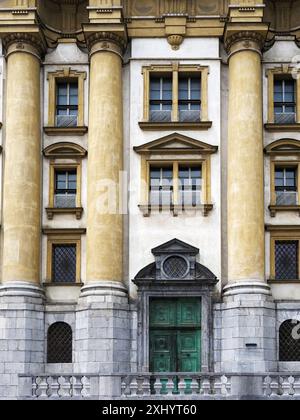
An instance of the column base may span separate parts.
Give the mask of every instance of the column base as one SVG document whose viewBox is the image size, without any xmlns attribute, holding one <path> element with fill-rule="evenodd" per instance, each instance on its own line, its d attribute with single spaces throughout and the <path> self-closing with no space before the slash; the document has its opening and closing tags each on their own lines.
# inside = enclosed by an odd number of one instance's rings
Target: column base
<svg viewBox="0 0 300 420">
<path fill-rule="evenodd" d="M 224 303 L 219 305 L 220 328 L 216 332 L 217 337 L 220 341 L 219 345 L 220 351 L 220 370 L 230 373 L 263 373 L 277 370 L 276 337 L 276 320 L 275 305 L 272 298 L 269 286 L 264 283 L 247 281 L 229 285 L 224 288 Z"/>
<path fill-rule="evenodd" d="M 74 367 L 75 371 L 82 373 L 88 372 L 93 374 L 104 373 L 108 374 L 113 373 L 130 371 L 131 325 L 127 290 L 122 284 L 115 282 L 101 282 L 89 284 L 83 287 L 76 312 L 75 362 Z"/>
<path fill-rule="evenodd" d="M 39 374 L 44 371 L 45 343 L 44 318 L 44 292 L 40 287 L 24 282 L 18 282 L 5 284 L 0 287 L 0 399 L 16 399 L 18 396 L 18 374 Z"/>
</svg>

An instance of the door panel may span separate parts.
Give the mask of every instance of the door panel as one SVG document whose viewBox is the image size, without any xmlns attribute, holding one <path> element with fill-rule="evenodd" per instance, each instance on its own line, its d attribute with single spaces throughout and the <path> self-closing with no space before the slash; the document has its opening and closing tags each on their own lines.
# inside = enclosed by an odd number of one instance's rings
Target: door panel
<svg viewBox="0 0 300 420">
<path fill-rule="evenodd" d="M 177 346 L 178 352 L 177 359 L 178 357 L 178 372 L 198 372 L 202 369 L 200 367 L 201 363 L 200 358 L 201 350 L 200 346 L 201 342 L 201 332 L 198 330 L 194 331 L 184 331 L 186 332 L 179 331 L 178 334 Z"/>
<path fill-rule="evenodd" d="M 150 370 L 153 372 L 176 372 L 176 362 L 174 342 L 175 342 L 175 335 L 174 331 L 151 331 L 150 336 L 150 352 L 151 356 L 150 361 Z"/>
<path fill-rule="evenodd" d="M 201 369 L 201 303 L 200 299 L 195 298 L 181 298 L 179 299 L 161 299 L 151 301 L 150 308 L 150 370 L 153 372 L 199 372 Z"/>
</svg>

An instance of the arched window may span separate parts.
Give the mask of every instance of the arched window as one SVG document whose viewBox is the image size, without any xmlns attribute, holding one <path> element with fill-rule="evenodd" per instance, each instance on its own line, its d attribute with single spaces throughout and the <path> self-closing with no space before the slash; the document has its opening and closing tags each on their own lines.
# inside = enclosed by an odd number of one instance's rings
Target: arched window
<svg viewBox="0 0 300 420">
<path fill-rule="evenodd" d="M 51 325 L 48 330 L 47 343 L 47 363 L 72 363 L 72 328 L 66 323 L 62 322 L 58 322 Z"/>
<path fill-rule="evenodd" d="M 287 320 L 281 324 L 279 332 L 279 360 L 286 362 L 300 362 L 300 321 L 294 320 Z"/>
</svg>

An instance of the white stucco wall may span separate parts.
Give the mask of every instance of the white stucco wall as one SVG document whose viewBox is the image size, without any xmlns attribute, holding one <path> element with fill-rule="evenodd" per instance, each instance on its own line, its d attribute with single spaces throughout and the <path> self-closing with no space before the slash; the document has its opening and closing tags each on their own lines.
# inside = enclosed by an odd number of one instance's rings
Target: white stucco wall
<svg viewBox="0 0 300 420">
<path fill-rule="evenodd" d="M 173 51 L 165 39 L 135 39 L 132 43 L 132 59 L 130 63 L 130 148 L 129 152 L 130 162 L 130 179 L 131 189 L 130 198 L 129 253 L 129 278 L 133 279 L 140 269 L 154 261 L 151 249 L 172 239 L 177 238 L 199 248 L 200 252 L 199 262 L 208 267 L 219 279 L 221 275 L 220 190 L 220 151 L 211 158 L 212 201 L 214 208 L 208 217 L 203 217 L 201 213 L 195 215 L 182 214 L 175 218 L 170 213 L 164 214 L 151 214 L 150 218 L 145 218 L 139 210 L 140 198 L 140 188 L 141 174 L 140 157 L 132 148 L 173 133 L 173 131 L 142 131 L 137 123 L 142 120 L 143 104 L 143 77 L 141 73 L 142 67 L 146 65 L 167 64 L 177 61 L 181 64 L 196 64 L 209 66 L 208 91 L 209 120 L 213 122 L 212 128 L 206 131 L 176 131 L 185 135 L 212 145 L 220 146 L 220 78 L 219 39 L 187 39 L 178 51 Z M 135 296 L 135 287 L 131 284 L 131 294 Z M 194 59 L 197 55 L 198 59 Z"/>
</svg>

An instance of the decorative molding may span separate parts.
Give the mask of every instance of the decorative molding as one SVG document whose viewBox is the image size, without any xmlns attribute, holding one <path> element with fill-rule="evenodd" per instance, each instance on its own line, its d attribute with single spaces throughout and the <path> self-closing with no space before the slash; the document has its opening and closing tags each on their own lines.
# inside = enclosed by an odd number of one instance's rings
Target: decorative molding
<svg viewBox="0 0 300 420">
<path fill-rule="evenodd" d="M 271 123 L 267 123 L 266 125 L 265 123 L 265 128 L 267 131 L 274 132 L 299 132 L 300 130 L 300 123 L 290 124 L 283 124 Z"/>
<path fill-rule="evenodd" d="M 147 154 L 151 153 L 164 154 L 180 154 L 184 153 L 195 154 L 215 154 L 218 150 L 218 146 L 213 146 L 195 139 L 177 133 L 173 133 L 173 134 L 166 136 L 139 146 L 134 147 L 134 151 L 140 154 Z M 171 147 L 175 142 L 176 146 Z"/>
<path fill-rule="evenodd" d="M 237 52 L 237 51 L 232 51 L 232 47 L 236 44 L 239 43 L 238 51 L 243 50 L 252 49 L 261 53 L 265 42 L 265 36 L 258 32 L 254 31 L 249 31 L 245 30 L 247 31 L 242 31 L 234 33 L 228 36 L 224 43 L 224 46 L 227 53 L 230 54 Z"/>
<path fill-rule="evenodd" d="M 276 217 L 276 213 L 279 212 L 299 212 L 299 218 L 300 216 L 300 205 L 291 205 L 287 206 L 275 205 L 270 205 L 269 208 L 270 213 L 271 217 Z"/>
<path fill-rule="evenodd" d="M 171 45 L 172 49 L 176 51 L 180 49 L 181 44 L 183 43 L 184 37 L 180 35 L 169 35 L 167 39 L 169 44 Z"/>
<path fill-rule="evenodd" d="M 280 139 L 268 145 L 264 150 L 266 154 L 287 155 L 291 155 L 300 154 L 300 141 L 295 139 Z"/>
<path fill-rule="evenodd" d="M 82 207 L 70 208 L 53 208 L 47 207 L 46 210 L 48 220 L 53 220 L 55 214 L 75 214 L 77 220 L 80 220 L 82 217 L 83 212 L 83 208 Z"/>
<path fill-rule="evenodd" d="M 86 234 L 86 228 L 77 228 L 79 229 L 73 228 L 58 229 L 56 228 L 46 228 L 46 227 L 42 229 L 42 233 L 46 235 L 81 235 Z"/>
<path fill-rule="evenodd" d="M 154 122 L 150 121 L 146 122 L 142 121 L 138 123 L 140 124 L 139 125 L 142 130 L 149 131 L 160 131 L 164 130 L 168 131 L 171 130 L 207 130 L 211 128 L 213 123 L 211 122 L 213 121 L 190 122 Z"/>
<path fill-rule="evenodd" d="M 82 147 L 81 146 L 74 143 L 62 142 L 58 143 L 56 143 L 51 145 L 46 148 L 45 148 L 43 152 L 45 157 L 54 159 L 57 158 L 83 158 L 87 155 L 87 151 Z"/>
<path fill-rule="evenodd" d="M 4 36 L 2 40 L 3 41 L 3 45 L 7 55 L 12 54 L 10 53 L 21 51 L 37 55 L 39 59 L 43 56 L 46 51 L 46 42 L 42 39 L 40 35 L 36 35 L 31 33 L 21 33 L 15 32 L 17 33 L 11 33 Z M 33 47 L 28 49 L 28 46 Z"/>
<path fill-rule="evenodd" d="M 88 131 L 88 127 L 84 126 L 70 127 L 50 127 L 46 126 L 48 127 L 44 127 L 44 132 L 49 136 L 81 136 L 85 135 Z"/>
<path fill-rule="evenodd" d="M 109 51 L 114 52 L 122 56 L 126 49 L 127 45 L 127 41 L 120 36 L 112 32 L 106 32 L 97 32 L 87 36 L 87 46 L 89 50 L 91 55 L 99 51 Z"/>
</svg>

